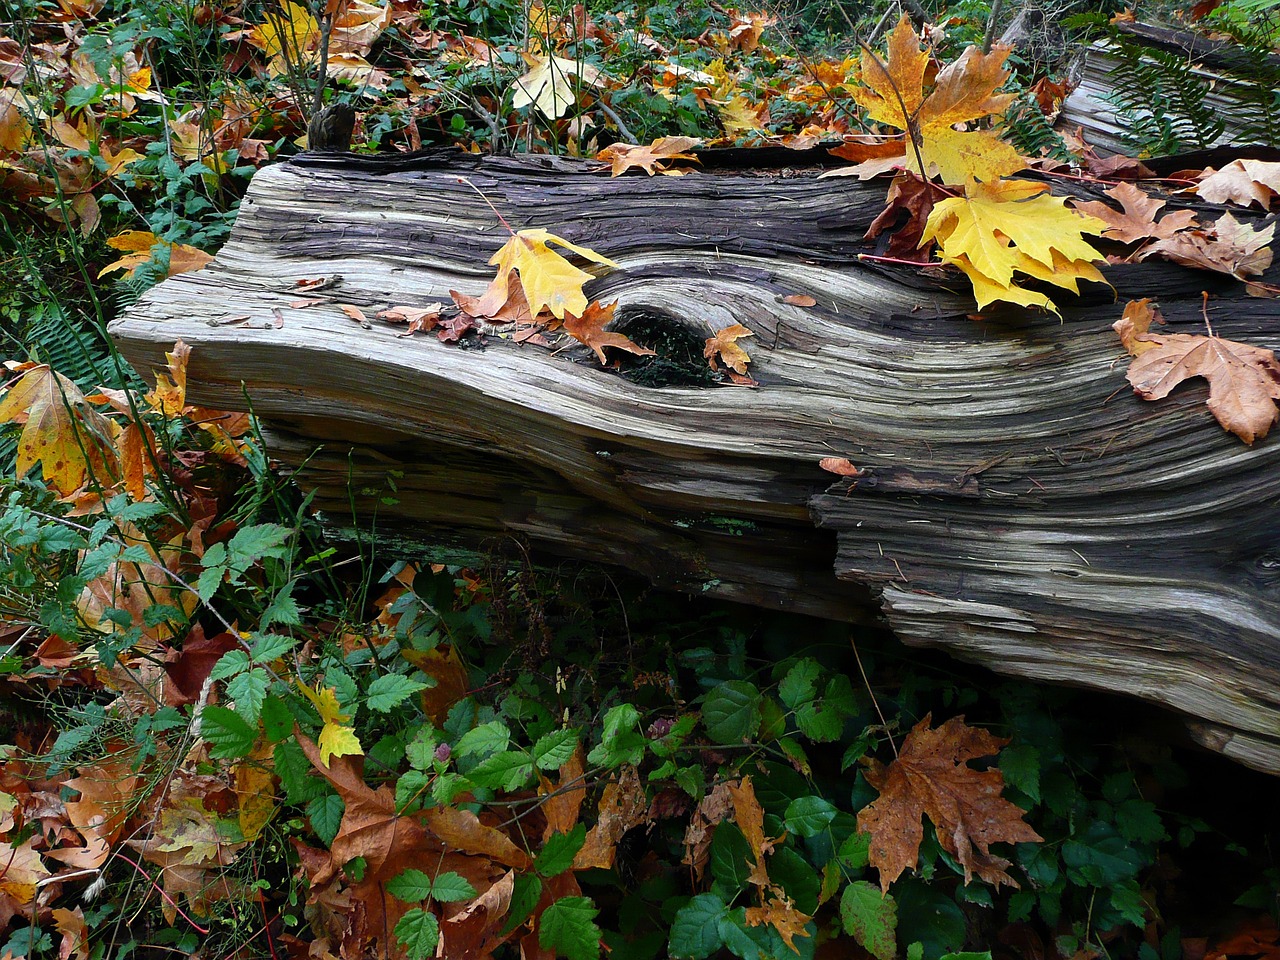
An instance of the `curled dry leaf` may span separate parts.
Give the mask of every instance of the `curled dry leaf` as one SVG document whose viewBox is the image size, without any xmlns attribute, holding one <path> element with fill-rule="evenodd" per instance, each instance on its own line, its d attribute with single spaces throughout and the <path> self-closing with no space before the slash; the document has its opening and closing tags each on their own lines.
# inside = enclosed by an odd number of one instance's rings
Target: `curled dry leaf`
<svg viewBox="0 0 1280 960">
<path fill-rule="evenodd" d="M 1157 240 L 1170 238 L 1176 232 L 1198 225 L 1194 213 L 1186 209 L 1168 214 L 1157 222 L 1156 215 L 1165 204 L 1165 200 L 1153 197 L 1131 183 L 1120 183 L 1105 194 L 1120 203 L 1123 209 L 1119 211 L 1100 201 L 1074 202 L 1075 208 L 1087 216 L 1094 217 L 1107 225 L 1102 237 L 1124 243 L 1130 243 L 1150 239 Z"/>
<path fill-rule="evenodd" d="M 611 321 L 618 302 L 606 305 L 593 300 L 581 317 L 566 313 L 563 322 L 563 329 L 576 339 L 590 347 L 594 350 L 602 365 L 607 365 L 607 360 L 604 350 L 605 346 L 620 349 L 640 356 L 655 356 L 655 351 L 649 348 L 639 346 L 622 334 L 604 331 L 604 326 Z"/>
<path fill-rule="evenodd" d="M 1157 255 L 1181 264 L 1231 275 L 1241 280 L 1260 275 L 1271 265 L 1273 255 L 1269 247 L 1275 232 L 1275 222 L 1255 231 L 1249 224 L 1238 222 L 1231 213 L 1224 213 L 1209 230 L 1183 231 L 1151 245 L 1143 251 L 1141 259 Z"/>
<path fill-rule="evenodd" d="M 1213 203 L 1233 203 L 1245 206 L 1255 204 L 1267 211 L 1280 193 L 1280 162 L 1271 162 L 1249 159 L 1238 159 L 1215 171 L 1209 171 L 1194 189 L 1201 198 Z"/>
<path fill-rule="evenodd" d="M 746 376 L 746 367 L 751 361 L 745 350 L 737 344 L 738 339 L 755 335 L 750 330 L 741 324 L 735 323 L 716 332 L 715 336 L 705 341 L 704 355 L 713 370 L 718 370 L 717 357 L 731 370 L 742 376 Z"/>
<path fill-rule="evenodd" d="M 682 159 L 700 163 L 698 156 L 687 151 L 701 142 L 698 138 L 676 136 L 658 138 L 649 145 L 634 145 L 615 143 L 597 153 L 596 159 L 610 163 L 612 167 L 612 176 L 616 177 L 632 168 L 641 169 L 651 176 L 657 173 L 672 175 L 682 175 L 690 171 L 686 169 L 673 169 L 668 166 L 673 161 Z"/>
<path fill-rule="evenodd" d="M 819 460 L 819 466 L 824 470 L 840 476 L 853 477 L 862 477 L 865 471 L 853 465 L 847 458 L 827 457 Z"/>
<path fill-rule="evenodd" d="M 1135 357 L 1127 372 L 1127 379 L 1139 396 L 1150 400 L 1164 398 L 1179 384 L 1192 377 L 1204 377 L 1209 383 L 1208 407 L 1222 426 L 1249 444 L 1265 436 L 1280 416 L 1275 402 L 1280 399 L 1280 368 L 1273 351 L 1211 335 L 1151 334 L 1148 329 L 1155 315 L 1145 301 L 1134 301 L 1127 306 L 1123 317 L 1113 325 L 1129 352 Z"/>
</svg>

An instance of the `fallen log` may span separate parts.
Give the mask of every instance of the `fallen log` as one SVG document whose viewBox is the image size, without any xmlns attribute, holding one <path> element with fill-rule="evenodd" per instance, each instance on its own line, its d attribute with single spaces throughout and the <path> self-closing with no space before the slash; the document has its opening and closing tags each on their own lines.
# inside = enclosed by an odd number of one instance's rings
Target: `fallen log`
<svg viewBox="0 0 1280 960">
<path fill-rule="evenodd" d="M 1198 741 L 1254 767 L 1280 774 L 1280 446 L 1276 435 L 1246 447 L 1206 414 L 1204 388 L 1191 384 L 1160 404 L 1138 400 L 1124 381 L 1125 357 L 1111 326 L 1126 299 L 1158 295 L 1171 332 L 1203 332 L 1201 290 L 1211 291 L 1215 332 L 1264 346 L 1280 343 L 1280 301 L 1247 297 L 1237 281 L 1157 261 L 1107 269 L 1112 289 L 1093 283 L 1056 318 L 1007 307 L 977 312 L 962 276 L 858 260 L 866 228 L 884 207 L 884 183 L 817 178 L 817 159 L 781 150 L 704 154 L 705 171 L 688 177 L 605 177 L 571 160 L 430 155 L 397 160 L 321 156 L 266 168 L 255 178 L 231 239 L 210 267 L 160 284 L 111 328 L 134 366 L 149 371 L 179 337 L 192 346 L 187 395 L 204 406 L 253 410 L 266 426 L 272 449 L 333 523 L 362 525 L 391 540 L 469 546 L 515 535 L 548 552 L 625 565 L 663 586 L 852 621 L 876 608 L 903 642 L 941 647 L 1002 672 L 1129 693 L 1180 710 Z M 660 386 L 653 364 L 606 370 L 580 345 L 552 350 L 490 334 L 471 350 L 389 324 L 353 320 L 338 304 L 374 311 L 481 293 L 493 274 L 486 262 L 508 237 L 494 210 L 518 227 L 545 227 L 620 264 L 588 285 L 588 296 L 620 303 L 614 327 L 642 343 L 661 344 L 675 368 L 682 343 L 700 367 L 702 340 L 734 322 L 749 327 L 754 389 L 696 377 Z M 864 475 L 835 481 L 817 465 L 824 456 L 848 457 Z M 328 288 L 301 294 L 296 281 L 325 277 Z"/>
</svg>

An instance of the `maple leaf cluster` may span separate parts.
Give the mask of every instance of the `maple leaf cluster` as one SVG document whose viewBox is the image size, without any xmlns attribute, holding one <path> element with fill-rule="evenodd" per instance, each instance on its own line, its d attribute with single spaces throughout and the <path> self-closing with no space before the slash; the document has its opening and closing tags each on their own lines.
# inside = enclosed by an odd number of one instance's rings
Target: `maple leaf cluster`
<svg viewBox="0 0 1280 960">
<path fill-rule="evenodd" d="M 931 59 L 905 15 L 889 35 L 887 60 L 864 49 L 854 97 L 873 121 L 902 130 L 904 135 L 889 141 L 854 140 L 832 150 L 833 155 L 856 161 L 852 167 L 827 172 L 824 176 L 869 176 L 902 168 L 892 188 L 885 213 L 871 226 L 867 237 L 875 237 L 905 210 L 910 219 L 890 248 L 891 254 L 919 260 L 936 242 L 941 260 L 959 268 L 970 279 L 980 308 L 998 300 L 1058 311 L 1050 297 L 1020 285 L 1019 278 L 1026 277 L 1077 292 L 1080 280 L 1103 281 L 1094 263 L 1103 257 L 1083 236 L 1103 233 L 1102 222 L 1069 209 L 1063 200 L 1048 195 L 1046 185 L 1006 178 L 1028 165 L 1012 146 L 974 123 L 1002 114 L 1014 97 L 996 92 L 1009 74 L 1004 65 L 1010 50 L 999 46 L 986 55 L 971 45 L 957 60 L 937 71 L 930 84 Z"/>
</svg>

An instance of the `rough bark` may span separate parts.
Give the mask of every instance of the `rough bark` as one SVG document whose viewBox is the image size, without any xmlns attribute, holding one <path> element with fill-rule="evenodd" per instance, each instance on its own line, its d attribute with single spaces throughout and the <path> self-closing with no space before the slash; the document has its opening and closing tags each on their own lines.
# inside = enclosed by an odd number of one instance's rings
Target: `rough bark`
<svg viewBox="0 0 1280 960">
<path fill-rule="evenodd" d="M 231 240 L 210 268 L 166 281 L 112 327 L 127 356 L 144 371 L 179 337 L 194 346 L 187 389 L 198 403 L 243 410 L 247 396 L 269 429 L 275 449 L 334 522 L 371 523 L 390 536 L 467 545 L 516 534 L 549 551 L 622 564 L 665 586 L 854 620 L 875 603 L 904 642 L 940 646 L 1004 672 L 1125 692 L 1181 710 L 1202 742 L 1255 767 L 1280 773 L 1280 434 L 1247 448 L 1212 421 L 1194 384 L 1163 403 L 1143 403 L 1126 386 L 1121 346 L 1110 327 L 1128 297 L 1158 296 L 1173 331 L 1202 332 L 1200 290 L 1211 290 L 1215 332 L 1266 346 L 1280 342 L 1280 301 L 1247 298 L 1237 282 L 1160 262 L 1109 268 L 1109 281 L 1066 303 L 1063 319 L 998 308 L 977 314 L 963 278 L 859 261 L 865 229 L 884 204 L 884 184 L 818 178 L 804 155 L 733 152 L 686 178 L 606 177 L 570 161 L 425 157 L 397 162 L 343 159 L 276 165 L 256 177 Z M 733 322 L 745 323 L 758 386 L 647 387 L 599 366 L 584 348 L 553 351 L 492 336 L 477 351 L 375 321 L 368 330 L 341 313 L 338 302 L 374 310 L 480 293 L 493 273 L 486 260 L 507 238 L 488 201 L 517 227 L 544 227 L 622 264 L 587 286 L 589 297 L 620 301 L 618 326 L 663 322 L 699 341 Z M 340 276 L 323 305 L 294 309 L 296 279 Z M 833 484 L 818 459 L 846 455 L 867 475 Z M 791 293 L 815 297 L 813 309 L 786 304 Z"/>
</svg>

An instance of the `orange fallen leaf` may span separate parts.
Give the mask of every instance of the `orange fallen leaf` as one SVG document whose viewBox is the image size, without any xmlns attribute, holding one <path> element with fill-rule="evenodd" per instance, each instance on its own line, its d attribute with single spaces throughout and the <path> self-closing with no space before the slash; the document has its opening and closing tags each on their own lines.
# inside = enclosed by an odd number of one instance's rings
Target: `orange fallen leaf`
<svg viewBox="0 0 1280 960">
<path fill-rule="evenodd" d="M 989 852 L 990 843 L 1040 842 L 1042 838 L 1023 820 L 1025 811 L 1000 796 L 1005 782 L 998 768 L 981 771 L 968 767 L 967 761 L 996 754 L 1008 742 L 983 729 L 966 726 L 962 717 L 953 718 L 932 730 L 928 714 L 905 738 L 898 758 L 886 766 L 870 758 L 863 776 L 881 795 L 858 814 L 858 830 L 870 835 L 869 863 L 878 869 L 884 892 L 904 871 L 916 865 L 923 836 L 922 815 L 933 822 L 939 844 L 961 864 L 967 882 L 974 873 L 989 883 L 1018 886 L 1006 870 L 1010 862 Z"/>
<path fill-rule="evenodd" d="M 1101 236 L 1124 243 L 1130 243 L 1148 239 L 1166 239 L 1181 230 L 1197 226 L 1195 214 L 1188 210 L 1173 212 L 1156 221 L 1156 215 L 1167 202 L 1151 196 L 1131 183 L 1122 183 L 1106 191 L 1106 195 L 1120 203 L 1123 209 L 1119 211 L 1100 201 L 1074 202 L 1075 208 L 1082 213 L 1102 221 L 1108 226 Z"/>
<path fill-rule="evenodd" d="M 566 313 L 563 322 L 563 329 L 576 339 L 594 350 L 602 365 L 607 365 L 608 361 L 604 351 L 605 346 L 620 349 L 640 356 L 655 356 L 655 351 L 649 348 L 639 346 L 624 335 L 605 331 L 604 326 L 611 321 L 618 302 L 606 305 L 593 300 L 581 317 Z"/>
<path fill-rule="evenodd" d="M 741 324 L 735 323 L 716 332 L 714 336 L 705 340 L 704 355 L 713 370 L 718 370 L 717 358 L 733 371 L 746 377 L 746 367 L 752 361 L 747 352 L 736 342 L 741 338 L 753 336 L 753 332 Z"/>
<path fill-rule="evenodd" d="M 671 169 L 669 165 L 671 161 L 683 159 L 700 162 L 697 156 L 686 151 L 700 143 L 696 137 L 660 137 L 648 145 L 633 145 L 616 143 L 596 153 L 596 159 L 610 163 L 612 167 L 612 176 L 616 177 L 633 168 L 641 169 L 651 176 L 657 173 L 672 175 L 682 175 L 690 171 L 683 169 Z"/>
<path fill-rule="evenodd" d="M 1153 334 L 1147 331 L 1153 316 L 1143 300 L 1129 303 L 1123 317 L 1113 325 L 1133 357 L 1126 377 L 1138 395 L 1150 400 L 1163 398 L 1186 379 L 1203 376 L 1209 383 L 1208 407 L 1221 425 L 1249 444 L 1265 436 L 1280 416 L 1275 400 L 1280 400 L 1280 364 L 1271 350 L 1220 338 L 1215 335 Z"/>
<path fill-rule="evenodd" d="M 792 305 L 806 308 L 816 306 L 817 302 L 812 296 L 801 294 L 794 294 L 783 297 L 783 302 Z"/>
<path fill-rule="evenodd" d="M 864 475 L 864 471 L 854 466 L 848 458 L 826 457 L 819 460 L 819 466 L 824 470 L 842 476 L 860 477 Z"/>
<path fill-rule="evenodd" d="M 127 231 L 106 240 L 109 246 L 122 251 L 130 251 L 127 255 L 109 264 L 99 271 L 98 278 L 117 270 L 126 270 L 126 276 L 132 276 L 139 266 L 151 261 L 156 247 L 167 248 L 169 256 L 168 276 L 199 270 L 213 261 L 214 257 L 190 245 L 170 243 L 159 239 L 150 231 Z"/>
</svg>

